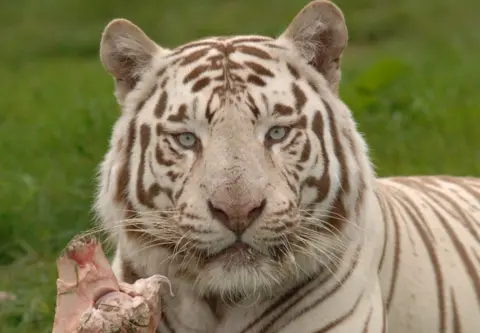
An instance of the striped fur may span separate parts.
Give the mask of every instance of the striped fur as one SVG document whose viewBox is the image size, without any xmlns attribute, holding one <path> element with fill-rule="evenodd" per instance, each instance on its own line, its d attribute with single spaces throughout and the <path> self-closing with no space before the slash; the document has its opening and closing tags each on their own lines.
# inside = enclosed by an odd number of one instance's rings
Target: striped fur
<svg viewBox="0 0 480 333">
<path fill-rule="evenodd" d="M 123 111 L 114 126 L 109 150 L 101 165 L 96 207 L 101 223 L 117 246 L 112 265 L 118 277 L 128 282 L 154 274 L 163 274 L 171 279 L 176 296 L 163 298 L 160 333 L 208 332 L 223 333 L 410 332 L 475 333 L 480 331 L 480 178 L 438 176 L 377 178 L 371 164 L 366 143 L 358 131 L 350 110 L 340 99 L 337 92 L 340 76 L 339 59 L 346 44 L 346 30 L 340 9 L 328 2 L 316 1 L 304 8 L 280 37 L 249 36 L 215 37 L 192 42 L 170 50 L 158 46 L 129 21 L 116 20 L 106 28 L 101 45 L 101 57 L 106 68 L 116 79 L 116 95 Z M 262 209 L 250 225 L 243 219 L 225 221 L 225 214 L 211 207 L 213 201 L 233 211 L 256 202 L 262 203 Z M 239 240 L 248 245 L 235 251 L 224 251 Z M 269 133 L 277 125 L 284 137 L 275 140 Z M 188 145 L 183 140 L 194 140 Z"/>
</svg>

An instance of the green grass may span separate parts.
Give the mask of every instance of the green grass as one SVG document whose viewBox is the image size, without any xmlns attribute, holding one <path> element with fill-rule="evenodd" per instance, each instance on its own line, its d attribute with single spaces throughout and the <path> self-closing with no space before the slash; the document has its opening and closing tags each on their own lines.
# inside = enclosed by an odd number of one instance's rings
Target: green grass
<svg viewBox="0 0 480 333">
<path fill-rule="evenodd" d="M 206 35 L 253 33 L 275 35 L 281 32 L 306 1 L 272 0 L 142 1 L 142 7 L 130 1 L 19 0 L 2 2 L 0 14 L 0 177 L 0 289 L 15 292 L 18 301 L 0 304 L 1 333 L 26 332 L 50 333 L 55 304 L 56 255 L 73 235 L 92 226 L 91 206 L 94 192 L 96 168 L 106 150 L 112 124 L 119 112 L 114 100 L 112 81 L 105 73 L 98 59 L 98 43 L 103 26 L 113 17 L 125 17 L 134 21 L 158 42 L 169 47 Z M 479 0 L 465 0 L 461 3 L 448 0 L 401 1 L 385 0 L 338 0 L 345 13 L 352 40 L 343 61 L 344 75 L 341 94 L 352 109 L 370 145 L 379 175 L 443 173 L 480 176 L 480 97 L 477 93 L 480 82 L 480 31 L 476 20 L 480 5 Z"/>
</svg>

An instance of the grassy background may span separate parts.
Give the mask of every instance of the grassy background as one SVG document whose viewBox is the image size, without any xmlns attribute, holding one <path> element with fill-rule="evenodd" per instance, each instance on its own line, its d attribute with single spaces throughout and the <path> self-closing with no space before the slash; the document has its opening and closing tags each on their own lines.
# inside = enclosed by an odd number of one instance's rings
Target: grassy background
<svg viewBox="0 0 480 333">
<path fill-rule="evenodd" d="M 141 5 L 129 0 L 84 1 L 80 0 L 0 0 L 0 233 L 0 290 L 13 291 L 17 296 L 17 301 L 0 304 L 0 332 L 50 332 L 54 309 L 56 269 L 54 260 L 59 251 L 73 235 L 91 226 L 91 208 L 96 167 L 106 150 L 112 124 L 119 112 L 113 97 L 112 81 L 104 72 L 98 59 L 98 45 L 102 28 L 114 17 L 126 17 L 139 25 L 160 44 L 170 47 L 200 36 L 238 33 L 279 34 L 307 1 L 277 0 L 215 0 L 190 1 L 142 0 Z M 480 82 L 480 31 L 477 17 L 480 10 L 480 1 L 476 0 L 336 0 L 346 15 L 352 41 L 343 61 L 344 76 L 341 94 L 354 112 L 370 144 L 379 175 L 402 174 L 448 173 L 458 175 L 480 175 L 480 97 L 477 93 Z"/>
</svg>

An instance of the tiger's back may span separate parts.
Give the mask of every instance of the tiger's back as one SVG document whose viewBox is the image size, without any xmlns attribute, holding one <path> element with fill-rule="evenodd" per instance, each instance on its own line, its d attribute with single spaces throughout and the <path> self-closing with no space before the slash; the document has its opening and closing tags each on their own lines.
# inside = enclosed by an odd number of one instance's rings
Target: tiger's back
<svg viewBox="0 0 480 333">
<path fill-rule="evenodd" d="M 480 327 L 479 313 L 480 309 L 480 178 L 440 176 L 418 176 L 416 177 L 392 177 L 379 179 L 377 196 L 381 204 L 386 228 L 379 270 L 383 296 L 387 311 L 390 331 L 398 332 L 477 332 Z"/>
</svg>

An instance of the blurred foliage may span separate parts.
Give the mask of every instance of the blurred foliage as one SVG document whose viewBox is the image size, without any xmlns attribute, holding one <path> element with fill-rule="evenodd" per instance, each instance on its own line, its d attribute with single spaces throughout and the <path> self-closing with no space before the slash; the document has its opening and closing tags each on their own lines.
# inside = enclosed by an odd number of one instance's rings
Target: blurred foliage
<svg viewBox="0 0 480 333">
<path fill-rule="evenodd" d="M 136 23 L 161 45 L 171 47 L 206 35 L 259 34 L 278 36 L 307 1 L 275 0 L 220 0 L 186 1 L 146 0 L 135 2 L 127 0 L 82 1 L 78 0 L 0 0 L 0 154 L 2 158 L 0 165 L 0 290 L 13 291 L 18 301 L 0 304 L 0 332 L 50 332 L 54 310 L 56 268 L 55 257 L 73 235 L 90 227 L 92 222 L 91 206 L 95 189 L 96 168 L 107 148 L 111 127 L 119 111 L 114 99 L 112 81 L 104 71 L 98 59 L 98 46 L 102 29 L 112 18 L 125 17 Z M 347 19 L 350 36 L 350 45 L 343 60 L 343 78 L 341 96 L 350 107 L 368 141 L 379 175 L 444 173 L 480 176 L 480 97 L 477 93 L 480 75 L 480 33 L 477 16 L 480 9 L 480 0 L 422 0 L 337 0 Z"/>
</svg>

